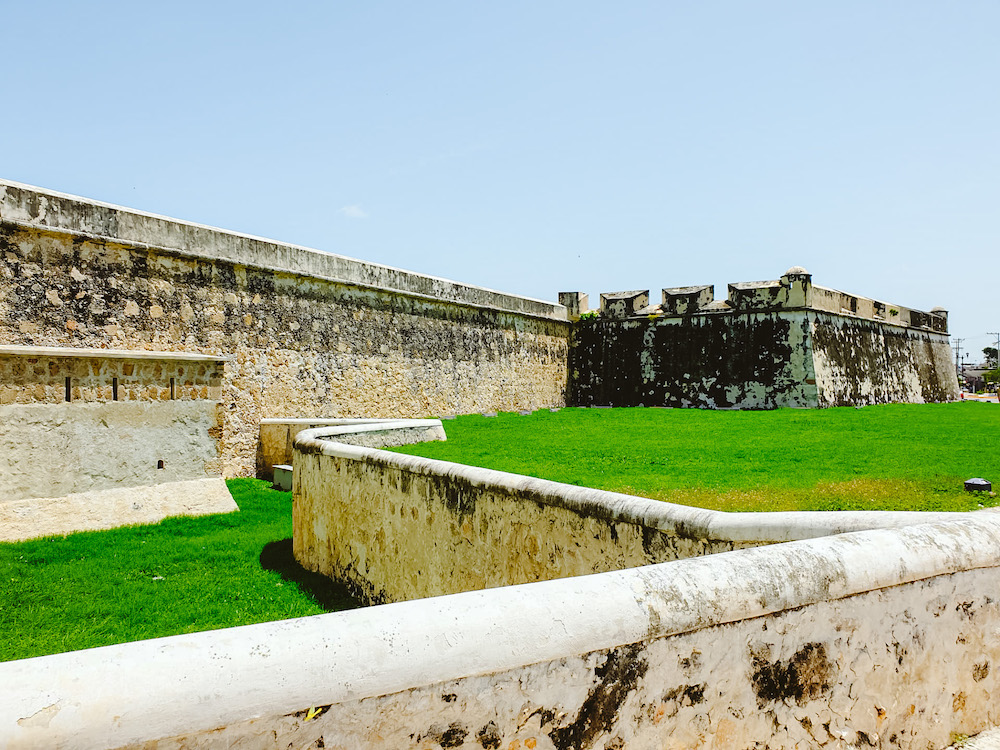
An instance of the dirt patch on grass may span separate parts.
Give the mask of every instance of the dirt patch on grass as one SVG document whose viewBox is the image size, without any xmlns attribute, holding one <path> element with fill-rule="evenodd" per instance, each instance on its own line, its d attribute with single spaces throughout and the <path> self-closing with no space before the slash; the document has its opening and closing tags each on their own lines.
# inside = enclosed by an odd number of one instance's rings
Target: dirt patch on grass
<svg viewBox="0 0 1000 750">
<path fill-rule="evenodd" d="M 845 481 L 818 484 L 810 488 L 765 488 L 718 490 L 698 488 L 680 488 L 649 493 L 629 486 L 613 488 L 613 491 L 654 498 L 677 504 L 729 512 L 849 510 L 938 511 L 971 511 L 1000 504 L 1000 498 L 983 493 L 965 493 L 960 479 L 946 478 L 930 481 L 891 479 L 857 478 Z"/>
</svg>

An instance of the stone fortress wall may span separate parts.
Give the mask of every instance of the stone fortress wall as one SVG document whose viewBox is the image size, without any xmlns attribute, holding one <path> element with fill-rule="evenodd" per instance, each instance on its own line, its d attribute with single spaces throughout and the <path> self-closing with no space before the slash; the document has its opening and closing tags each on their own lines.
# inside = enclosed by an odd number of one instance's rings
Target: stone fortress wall
<svg viewBox="0 0 1000 750">
<path fill-rule="evenodd" d="M 561 305 L 529 299 L 145 213 L 0 180 L 0 346 L 156 351 L 224 358 L 224 368 L 210 386 L 219 405 L 221 472 L 225 477 L 254 474 L 260 422 L 265 418 L 424 416 L 564 406 L 569 323 Z M 10 375 L 0 386 L 0 402 L 21 408 L 63 398 L 65 371 L 4 370 L 0 357 L 0 374 Z M 75 376 L 73 399 L 88 403 L 110 403 L 114 377 L 122 395 L 128 396 L 134 377 L 111 370 Z M 169 400 L 170 375 L 149 370 L 146 396 Z M 175 397 L 194 384 L 188 373 L 174 375 Z"/>
<path fill-rule="evenodd" d="M 559 297 L 579 322 L 573 328 L 570 359 L 570 401 L 577 405 L 654 406 L 729 408 L 825 407 L 900 402 L 939 402 L 958 398 L 958 387 L 951 360 L 946 311 L 939 308 L 924 312 L 817 286 L 805 269 L 794 267 L 776 281 L 730 283 L 726 300 L 715 300 L 712 285 L 663 289 L 661 304 L 649 304 L 648 290 L 602 294 L 599 313 L 588 314 L 585 294 L 565 293 Z"/>
<path fill-rule="evenodd" d="M 393 441 L 387 423 L 361 424 L 340 418 L 426 415 L 563 406 L 571 373 L 570 402 L 764 408 L 946 399 L 954 392 L 943 310 L 924 314 L 812 286 L 808 273 L 794 268 L 778 281 L 730 285 L 728 301 L 714 301 L 709 287 L 668 290 L 654 309 L 642 295 L 607 295 L 601 316 L 570 326 L 584 308 L 573 294 L 552 305 L 0 181 L 0 405 L 6 425 L 20 425 L 7 448 L 62 419 L 68 443 L 141 423 L 125 455 L 101 455 L 141 479 L 117 479 L 81 460 L 77 494 L 118 492 L 109 508 L 135 503 L 135 482 L 179 464 L 209 474 L 253 474 L 256 460 L 295 447 L 296 552 L 308 565 L 344 575 L 373 599 L 397 603 L 331 615 L 146 641 L 0 664 L 0 746 L 177 748 L 192 746 L 605 748 L 807 746 L 943 747 L 953 732 L 973 733 L 995 722 L 998 603 L 987 593 L 997 571 L 1000 527 L 995 513 L 926 517 L 781 514 L 769 519 L 727 516 L 382 453 L 367 446 Z M 139 447 L 157 443 L 162 415 L 167 433 L 191 433 L 194 443 L 166 460 Z M 401 421 L 404 441 L 427 429 Z M 82 490 L 87 481 L 111 481 L 115 489 Z M 34 481 L 13 464 L 0 475 Z M 49 472 L 62 459 L 57 451 L 40 468 Z"/>
<path fill-rule="evenodd" d="M 808 407 L 908 401 L 939 401 L 957 397 L 957 384 L 950 365 L 945 311 L 925 313 L 815 286 L 804 269 L 792 269 L 778 281 L 731 284 L 727 301 L 716 301 L 711 286 L 664 289 L 661 305 L 649 305 L 648 292 L 603 295 L 599 317 L 588 316 L 582 294 L 562 294 L 560 304 L 533 300 L 0 180 L 0 438 L 10 450 L 0 468 L 0 489 L 7 500 L 0 518 L 22 538 L 32 501 L 56 498 L 67 522 L 104 501 L 87 494 L 225 476 L 269 475 L 270 465 L 262 453 L 267 421 L 419 417 L 577 405 L 642 405 L 741 408 Z M 162 512 L 191 510 L 189 487 L 178 485 Z M 46 486 L 51 464 L 65 455 L 64 473 Z M 155 520 L 142 505 L 121 523 Z M 115 520 L 106 514 L 78 528 L 99 528 Z M 62 522 L 37 533 L 71 531 Z M 125 423 L 131 439 L 115 442 Z"/>
<path fill-rule="evenodd" d="M 804 269 L 792 269 L 778 281 L 730 284 L 728 300 L 716 302 L 711 286 L 665 289 L 660 305 L 650 305 L 646 292 L 602 295 L 601 315 L 591 319 L 579 294 L 561 294 L 561 304 L 533 300 L 0 180 L 0 346 L 179 353 L 220 358 L 224 365 L 208 384 L 193 380 L 193 370 L 167 377 L 161 363 L 135 376 L 112 370 L 75 374 L 73 399 L 89 403 L 108 403 L 116 377 L 121 398 L 167 399 L 210 396 L 219 403 L 221 473 L 227 476 L 254 475 L 262 419 L 418 417 L 574 405 L 640 405 L 763 408 L 946 400 L 957 397 L 944 310 L 925 313 L 815 286 Z M 0 369 L 0 404 L 25 405 L 60 400 L 67 368 L 92 368 L 94 360 L 74 366 L 64 359 L 58 371 Z"/>
<path fill-rule="evenodd" d="M 227 512 L 237 509 L 222 478 L 220 453 L 221 421 L 220 399 L 224 357 L 172 352 L 5 345 L 0 346 L 0 541 L 12 541 L 43 535 L 158 521 L 167 515 Z"/>
</svg>

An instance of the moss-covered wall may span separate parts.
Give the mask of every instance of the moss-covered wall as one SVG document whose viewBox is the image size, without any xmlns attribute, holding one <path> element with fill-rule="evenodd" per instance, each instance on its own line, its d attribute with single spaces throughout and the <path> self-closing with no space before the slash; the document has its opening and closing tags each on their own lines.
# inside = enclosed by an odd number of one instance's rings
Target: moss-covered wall
<svg viewBox="0 0 1000 750">
<path fill-rule="evenodd" d="M 804 312 L 721 314 L 623 319 L 592 318 L 579 321 L 574 327 L 570 359 L 571 404 L 579 405 L 701 407 L 706 408 L 771 408 L 785 406 L 813 406 L 816 402 L 815 378 L 808 350 L 809 320 Z"/>
<path fill-rule="evenodd" d="M 815 313 L 812 317 L 811 337 L 820 406 L 841 406 L 899 402 L 921 403 L 953 400 L 958 397 L 958 385 L 947 334 L 905 326 L 832 314 Z"/>
<path fill-rule="evenodd" d="M 821 407 L 901 402 L 939 402 L 957 398 L 958 394 L 947 333 L 809 309 L 743 312 L 730 311 L 680 316 L 651 316 L 619 319 L 601 317 L 585 318 L 574 324 L 570 354 L 570 403 L 582 406 L 649 406 L 727 408 Z"/>
</svg>

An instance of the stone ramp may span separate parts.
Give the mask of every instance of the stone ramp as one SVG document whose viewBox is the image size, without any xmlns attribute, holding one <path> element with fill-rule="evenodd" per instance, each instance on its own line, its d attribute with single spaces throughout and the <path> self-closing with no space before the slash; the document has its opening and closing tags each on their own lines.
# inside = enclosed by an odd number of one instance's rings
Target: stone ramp
<svg viewBox="0 0 1000 750">
<path fill-rule="evenodd" d="M 239 509 L 222 478 L 206 478 L 136 487 L 126 487 L 77 493 L 60 497 L 25 499 L 0 503 L 0 541 L 11 542 L 51 535 L 63 535 L 81 531 L 109 529 L 127 525 L 156 523 L 170 516 L 192 516 L 233 512 Z"/>
</svg>

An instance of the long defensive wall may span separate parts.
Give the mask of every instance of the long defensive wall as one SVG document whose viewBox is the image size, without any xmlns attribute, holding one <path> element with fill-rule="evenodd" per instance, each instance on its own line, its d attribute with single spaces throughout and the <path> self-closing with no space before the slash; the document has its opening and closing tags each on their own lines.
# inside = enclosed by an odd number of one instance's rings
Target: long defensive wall
<svg viewBox="0 0 1000 750">
<path fill-rule="evenodd" d="M 71 401 L 94 404 L 122 400 L 161 401 L 204 397 L 218 402 L 218 437 L 223 476 L 254 474 L 261 418 L 422 416 L 562 406 L 565 401 L 569 324 L 562 305 L 516 296 L 0 180 L 0 345 L 9 350 L 0 354 L 0 405 L 21 406 Z M 178 369 L 173 365 L 145 370 L 140 382 L 122 355 L 108 361 L 99 350 L 140 350 L 166 364 L 176 352 L 225 360 L 211 383 L 200 384 L 197 368 Z M 79 349 L 92 367 L 51 349 Z"/>
</svg>

